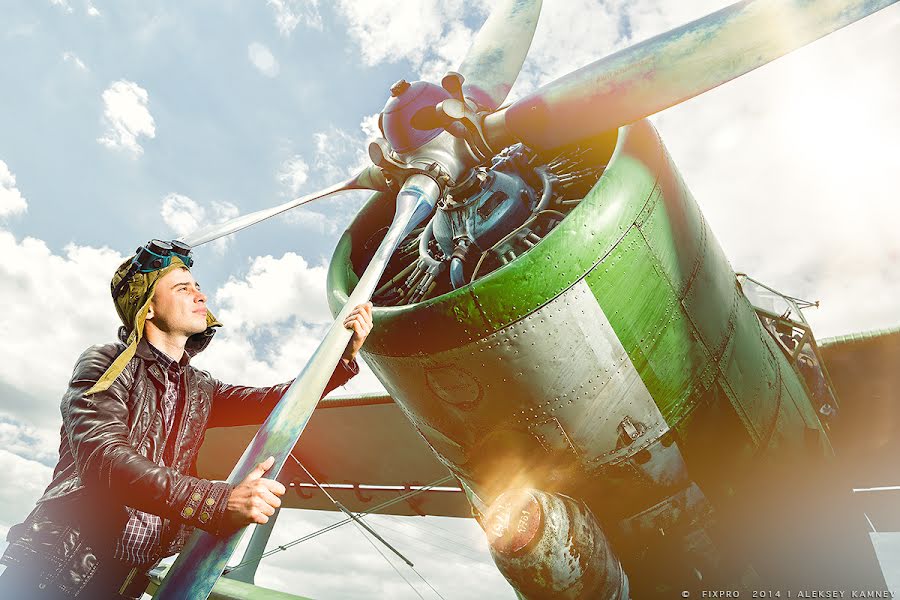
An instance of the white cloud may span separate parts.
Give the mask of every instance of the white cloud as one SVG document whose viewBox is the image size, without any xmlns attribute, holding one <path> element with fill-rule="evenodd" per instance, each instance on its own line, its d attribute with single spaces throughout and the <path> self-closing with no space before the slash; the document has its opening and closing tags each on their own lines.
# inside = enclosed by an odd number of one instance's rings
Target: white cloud
<svg viewBox="0 0 900 600">
<path fill-rule="evenodd" d="M 348 21 L 348 32 L 357 44 L 364 64 L 369 65 L 406 60 L 420 73 L 441 75 L 450 68 L 458 65 L 470 43 L 473 32 L 464 25 L 463 18 L 466 6 L 461 0 L 450 0 L 442 2 L 435 0 L 397 2 L 342 0 L 338 3 L 338 9 Z"/>
<path fill-rule="evenodd" d="M 271 256 L 256 257 L 251 264 L 248 272 L 243 279 L 230 278 L 215 295 L 216 303 L 222 306 L 221 315 L 241 327 L 254 328 L 271 325 L 293 317 L 308 324 L 321 325 L 331 320 L 325 301 L 325 283 L 326 265 L 310 266 L 302 256 L 290 252 L 277 259 Z"/>
<path fill-rule="evenodd" d="M 88 70 L 84 62 L 76 55 L 72 52 L 67 51 L 62 53 L 62 57 L 63 61 L 73 64 L 78 70 L 82 71 L 86 71 Z"/>
<path fill-rule="evenodd" d="M 289 252 L 280 257 L 258 256 L 250 261 L 248 271 L 240 277 L 232 277 L 211 296 L 210 306 L 224 326 L 209 349 L 197 357 L 197 365 L 204 365 L 213 373 L 227 374 L 228 381 L 259 385 L 269 385 L 295 377 L 318 346 L 332 320 L 326 301 L 325 283 L 327 268 L 326 264 L 312 265 L 302 256 Z M 361 365 L 363 371 L 343 389 L 335 393 L 383 389 L 365 365 Z"/>
<path fill-rule="evenodd" d="M 205 210 L 196 202 L 188 197 L 177 193 L 170 193 L 163 200 L 161 208 L 161 215 L 166 225 L 173 229 L 178 236 L 186 235 L 204 225 Z"/>
<path fill-rule="evenodd" d="M 90 2 L 87 3 L 86 11 L 87 15 L 93 17 L 97 17 L 101 15 L 100 11 Z"/>
<path fill-rule="evenodd" d="M 323 178 L 333 183 L 345 178 L 350 174 L 344 154 L 349 150 L 355 149 L 354 138 L 343 129 L 333 127 L 326 131 L 321 131 L 313 134 L 313 146 L 315 150 L 315 161 L 314 165 L 317 173 Z"/>
<path fill-rule="evenodd" d="M 0 527 L 7 529 L 12 525 L 23 521 L 32 508 L 44 489 L 50 482 L 52 475 L 52 469 L 43 464 L 12 453 L 5 449 L 0 449 L 0 471 L 3 475 L 6 485 L 0 485 Z"/>
<path fill-rule="evenodd" d="M 364 130 L 364 126 L 369 126 L 368 121 L 364 119 L 357 131 L 349 131 L 333 126 L 313 134 L 314 159 L 313 164 L 315 172 L 325 185 L 331 185 L 358 173 L 364 166 L 371 164 L 367 151 L 367 143 L 364 137 L 369 134 Z"/>
<path fill-rule="evenodd" d="M 377 113 L 364 117 L 360 123 L 360 128 L 364 136 L 364 146 L 367 148 L 370 142 L 377 138 L 382 137 L 382 134 L 378 126 L 378 124 L 380 113 Z"/>
<path fill-rule="evenodd" d="M 248 47 L 248 56 L 254 67 L 264 75 L 268 77 L 276 77 L 279 71 L 279 65 L 269 48 L 262 44 L 257 42 L 252 42 Z"/>
<path fill-rule="evenodd" d="M 275 11 L 276 25 L 280 33 L 284 36 L 289 36 L 300 23 L 317 30 L 322 30 L 323 26 L 322 17 L 319 11 L 318 0 L 267 0 L 267 4 Z"/>
<path fill-rule="evenodd" d="M 27 202 L 16 186 L 16 178 L 4 161 L 0 160 L 0 218 L 6 217 L 12 215 L 23 213 L 27 210 Z"/>
<path fill-rule="evenodd" d="M 476 32 L 470 29 L 460 22 L 448 24 L 443 33 L 439 44 L 431 48 L 432 52 L 425 55 L 421 60 L 417 76 L 423 80 L 439 83 L 444 75 L 449 71 L 456 71 L 463 60 L 474 39 Z"/>
<path fill-rule="evenodd" d="M 0 417 L 0 447 L 11 453 L 30 460 L 34 460 L 46 466 L 54 466 L 58 458 L 59 436 L 58 432 L 52 429 L 36 428 L 18 421 Z"/>
<path fill-rule="evenodd" d="M 297 155 L 282 165 L 279 178 L 282 184 L 288 184 L 302 179 L 309 193 L 332 185 L 354 176 L 371 163 L 367 152 L 368 142 L 378 136 L 377 114 L 366 117 L 361 121 L 358 129 L 349 131 L 333 126 L 313 134 L 313 156 L 310 167 Z M 331 234 L 343 228 L 370 194 L 366 191 L 349 191 L 317 201 L 316 206 L 328 207 L 320 212 L 305 206 L 289 212 L 286 217 L 286 221 L 323 234 Z M 308 174 L 312 174 L 312 185 L 308 185 Z M 292 180 L 292 174 L 298 176 Z"/>
<path fill-rule="evenodd" d="M 330 235 L 336 233 L 338 229 L 338 225 L 335 219 L 321 212 L 316 211 L 307 207 L 302 207 L 295 210 L 289 211 L 285 217 L 286 221 L 317 232 L 320 234 L 326 234 Z M 321 202 L 327 202 L 326 199 Z"/>
<path fill-rule="evenodd" d="M 294 155 L 282 163 L 277 175 L 277 179 L 283 186 L 287 187 L 291 195 L 296 196 L 301 188 L 308 179 L 309 167 L 300 155 Z"/>
<path fill-rule="evenodd" d="M 122 149 L 137 157 L 144 152 L 138 141 L 138 136 L 144 136 L 151 139 L 155 137 L 155 122 L 148 109 L 149 96 L 146 90 L 133 82 L 119 79 L 103 92 L 105 134 L 97 140 L 101 144 L 112 149 Z"/>
<path fill-rule="evenodd" d="M 59 7 L 67 13 L 72 13 L 73 9 L 67 0 L 50 0 L 51 5 Z"/>
<path fill-rule="evenodd" d="M 627 44 L 619 35 L 620 8 L 618 2 L 600 3 L 589 0 L 570 0 L 563 2 L 545 2 L 535 33 L 533 41 L 522 70 L 510 94 L 511 99 L 525 94 L 545 83 L 570 72 Z"/>
<path fill-rule="evenodd" d="M 368 163 L 368 159 L 361 149 L 366 148 L 370 134 L 367 128 L 371 119 L 367 118 L 361 124 L 361 133 L 354 134 L 335 128 L 325 132 L 319 132 L 313 135 L 315 187 L 320 189 L 356 174 Z M 323 212 L 312 209 L 307 205 L 285 213 L 284 220 L 320 234 L 334 234 L 349 217 L 348 210 L 356 210 L 361 199 L 358 192 L 349 192 L 317 201 L 328 208 Z M 282 162 L 277 177 L 280 183 L 288 189 L 291 196 L 297 197 L 309 179 L 310 167 L 298 154 Z M 314 192 L 310 185 L 304 194 Z M 374 115 L 376 124 L 378 115 Z M 353 166 L 344 167 L 348 163 Z"/>
<path fill-rule="evenodd" d="M 19 416 L 26 415 L 34 422 L 46 425 L 59 418 L 58 404 L 61 391 L 65 389 L 75 360 L 85 348 L 101 340 L 113 340 L 119 324 L 109 293 L 109 280 L 124 257 L 107 248 L 95 248 L 71 244 L 65 247 L 62 255 L 53 254 L 43 241 L 33 238 L 18 240 L 9 232 L 0 230 L 0 281 L 5 282 L 0 287 L 0 328 L 4 339 L 16 341 L 0 345 L 0 381 L 20 391 L 7 393 L 1 409 Z M 53 334 L 39 335 L 35 332 L 49 332 Z"/>
<path fill-rule="evenodd" d="M 204 206 L 186 196 L 175 193 L 169 193 L 163 200 L 160 213 L 163 220 L 179 237 L 184 236 L 212 223 L 222 223 L 239 215 L 238 207 L 231 203 L 213 201 Z M 212 247 L 219 253 L 223 252 L 234 235 L 229 235 L 212 242 Z"/>
</svg>

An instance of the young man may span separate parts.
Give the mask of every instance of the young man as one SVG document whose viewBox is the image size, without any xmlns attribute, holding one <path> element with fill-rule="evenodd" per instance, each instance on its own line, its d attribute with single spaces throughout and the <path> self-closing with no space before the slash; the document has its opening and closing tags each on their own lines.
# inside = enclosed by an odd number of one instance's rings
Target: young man
<svg viewBox="0 0 900 600">
<path fill-rule="evenodd" d="M 280 505 L 285 489 L 281 483 L 261 477 L 274 464 L 271 457 L 262 463 L 238 486 L 197 478 L 196 457 L 208 427 L 262 424 L 291 382 L 266 389 L 226 385 L 190 365 L 190 358 L 208 345 L 219 323 L 208 309 L 205 296 L 191 274 L 192 260 L 187 246 L 153 240 L 118 268 L 111 282 L 113 300 L 123 324 L 119 334 L 122 343 L 93 346 L 81 355 L 61 404 L 62 419 L 60 457 L 51 482 L 25 522 L 11 528 L 7 538 L 10 543 L 0 562 L 8 567 L 0 578 L 0 598 L 138 598 L 146 587 L 148 570 L 161 558 L 178 552 L 195 526 L 219 536 L 251 523 L 265 523 Z M 341 385 L 358 372 L 355 357 L 372 327 L 371 304 L 357 306 L 343 324 L 354 333 L 324 392 Z"/>
</svg>

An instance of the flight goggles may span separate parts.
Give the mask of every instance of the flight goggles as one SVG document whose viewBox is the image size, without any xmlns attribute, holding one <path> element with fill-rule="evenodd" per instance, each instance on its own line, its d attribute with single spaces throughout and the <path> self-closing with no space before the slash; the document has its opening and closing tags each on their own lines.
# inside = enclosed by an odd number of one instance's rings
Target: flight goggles
<svg viewBox="0 0 900 600">
<path fill-rule="evenodd" d="M 175 240 L 170 242 L 154 239 L 136 250 L 132 263 L 137 266 L 136 272 L 147 273 L 167 267 L 171 262 L 173 256 L 178 257 L 189 269 L 193 264 L 191 247 L 179 241 Z"/>
<path fill-rule="evenodd" d="M 188 245 L 176 240 L 166 241 L 155 239 L 136 249 L 134 258 L 127 272 L 112 291 L 113 298 L 117 297 L 121 290 L 136 273 L 148 273 L 169 267 L 173 257 L 177 257 L 189 268 L 193 266 L 192 249 Z"/>
</svg>

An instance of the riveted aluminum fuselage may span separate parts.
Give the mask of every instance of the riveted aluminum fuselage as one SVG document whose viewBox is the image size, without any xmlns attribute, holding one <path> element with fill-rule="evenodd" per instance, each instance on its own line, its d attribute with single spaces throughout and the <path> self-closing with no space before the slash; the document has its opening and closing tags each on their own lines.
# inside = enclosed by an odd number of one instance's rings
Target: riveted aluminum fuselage
<svg viewBox="0 0 900 600">
<path fill-rule="evenodd" d="M 712 499 L 728 497 L 741 466 L 771 449 L 808 451 L 810 431 L 814 431 L 819 455 L 829 452 L 828 441 L 795 371 L 762 329 L 754 311 L 737 286 L 732 269 L 652 126 L 645 120 L 622 129 L 604 175 L 577 208 L 536 246 L 507 265 L 463 288 L 419 304 L 375 309 L 375 327 L 364 349 L 365 360 L 442 461 L 486 503 L 510 486 L 531 486 L 604 501 L 592 506 L 599 518 L 617 521 L 640 512 L 698 481 Z M 393 210 L 391 199 L 376 194 L 338 243 L 329 273 L 331 310 L 338 310 L 355 283 L 362 242 L 386 223 Z"/>
</svg>

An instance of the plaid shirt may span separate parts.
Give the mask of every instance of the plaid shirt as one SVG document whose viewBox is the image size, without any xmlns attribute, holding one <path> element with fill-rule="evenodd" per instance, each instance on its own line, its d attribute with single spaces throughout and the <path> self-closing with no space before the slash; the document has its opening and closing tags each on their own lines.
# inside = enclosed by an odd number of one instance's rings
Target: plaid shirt
<svg viewBox="0 0 900 600">
<path fill-rule="evenodd" d="M 131 564 L 144 564 L 150 562 L 159 544 L 163 524 L 160 516 L 146 513 L 130 507 L 125 507 L 131 516 L 116 543 L 115 558 Z M 169 444 L 179 396 L 182 366 L 179 362 L 175 361 L 153 346 L 149 345 L 164 375 L 165 389 L 162 400 L 162 411 L 165 429 L 164 444 L 164 451 L 159 463 L 162 467 L 172 460 L 170 451 L 174 449 L 174 444 Z"/>
</svg>

